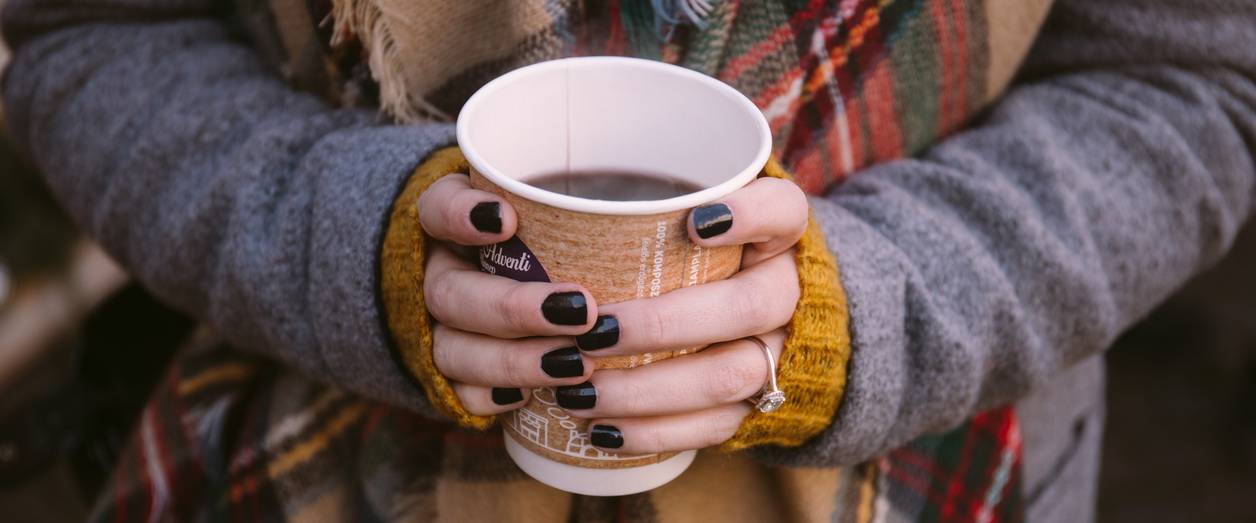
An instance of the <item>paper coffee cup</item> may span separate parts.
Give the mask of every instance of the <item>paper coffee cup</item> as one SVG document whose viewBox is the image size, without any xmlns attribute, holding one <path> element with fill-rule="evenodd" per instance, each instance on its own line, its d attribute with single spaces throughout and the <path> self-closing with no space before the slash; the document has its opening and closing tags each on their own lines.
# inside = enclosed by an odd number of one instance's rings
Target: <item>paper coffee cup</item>
<svg viewBox="0 0 1256 523">
<path fill-rule="evenodd" d="M 480 270 L 524 281 L 578 282 L 587 287 L 599 304 L 651 297 L 682 287 L 726 278 L 739 270 L 741 247 L 704 248 L 689 241 L 686 225 L 690 209 L 721 198 L 752 181 L 767 162 L 771 144 L 767 122 L 753 103 L 728 85 L 691 70 L 652 61 L 617 57 L 590 57 L 550 61 L 515 70 L 487 84 L 467 101 L 457 121 L 457 140 L 471 167 L 472 186 L 504 196 L 519 214 L 516 237 L 480 250 Z M 572 417 L 555 403 L 553 388 L 538 388 L 524 407 L 501 416 L 509 453 L 526 473 L 556 488 L 587 495 L 625 495 L 655 488 L 680 475 L 692 460 L 694 452 L 643 456 L 610 455 L 589 443 L 586 421 Z M 618 172 L 660 181 L 679 195 L 646 200 L 630 199 L 636 184 L 617 179 Z M 693 351 L 694 347 L 636 356 L 597 358 L 597 368 L 629 368 Z M 595 185 L 594 197 L 580 197 L 542 189 L 529 183 L 566 177 L 568 189 Z M 616 180 L 617 188 L 595 187 L 606 180 Z"/>
</svg>

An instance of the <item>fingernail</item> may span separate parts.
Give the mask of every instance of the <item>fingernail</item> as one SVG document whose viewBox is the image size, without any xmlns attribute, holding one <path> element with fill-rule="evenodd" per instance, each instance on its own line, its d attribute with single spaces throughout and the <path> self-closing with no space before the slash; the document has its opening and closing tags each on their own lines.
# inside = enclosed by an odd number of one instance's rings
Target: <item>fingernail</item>
<svg viewBox="0 0 1256 523">
<path fill-rule="evenodd" d="M 502 215 L 500 203 L 496 202 L 487 201 L 477 203 L 470 212 L 470 220 L 473 226 L 479 231 L 489 233 L 500 233 L 502 228 Z"/>
<path fill-rule="evenodd" d="M 696 232 L 700 238 L 706 239 L 723 233 L 729 230 L 733 223 L 733 217 L 730 208 L 723 204 L 717 203 L 698 207 L 691 213 Z"/>
<path fill-rule="evenodd" d="M 557 387 L 555 391 L 556 395 L 556 399 L 559 406 L 568 409 L 590 409 L 597 405 L 597 393 L 595 387 L 589 381 L 578 385 Z"/>
<path fill-rule="evenodd" d="M 556 378 L 562 378 L 578 376 L 582 375 L 584 370 L 583 362 L 579 350 L 575 347 L 569 347 L 553 350 L 543 355 L 541 359 L 541 366 L 544 372 L 550 376 Z"/>
<path fill-rule="evenodd" d="M 594 425 L 590 432 L 590 440 L 593 445 L 605 448 L 621 448 L 623 444 L 623 434 L 617 427 L 606 425 Z"/>
<path fill-rule="evenodd" d="M 492 400 L 496 405 L 510 405 L 522 401 L 523 397 L 522 390 L 518 388 L 493 388 L 491 392 Z"/>
<path fill-rule="evenodd" d="M 552 323 L 558 325 L 581 325 L 587 321 L 587 303 L 583 294 L 579 292 L 557 292 L 549 295 L 542 304 L 542 311 L 545 318 Z"/>
<path fill-rule="evenodd" d="M 598 317 L 592 329 L 586 333 L 576 336 L 575 340 L 578 347 L 582 350 L 589 351 L 601 349 L 615 345 L 619 340 L 620 332 L 618 319 L 614 316 L 608 315 L 603 315 Z"/>
</svg>

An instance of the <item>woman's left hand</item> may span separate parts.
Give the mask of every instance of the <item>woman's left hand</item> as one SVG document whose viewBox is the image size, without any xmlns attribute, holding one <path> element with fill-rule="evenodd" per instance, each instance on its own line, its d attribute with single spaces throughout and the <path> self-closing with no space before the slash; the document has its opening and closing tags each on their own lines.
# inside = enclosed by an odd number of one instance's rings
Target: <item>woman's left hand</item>
<svg viewBox="0 0 1256 523">
<path fill-rule="evenodd" d="M 745 336 L 757 336 L 769 346 L 774 361 L 779 361 L 786 336 L 784 327 L 796 308 L 800 292 L 793 247 L 807 227 L 808 207 L 805 196 L 793 182 L 765 177 L 715 203 L 693 211 L 690 221 L 690 239 L 705 247 L 745 244 L 742 270 L 729 279 L 676 290 L 662 296 L 599 306 L 597 326 L 591 332 L 577 337 L 577 344 L 585 354 L 596 358 L 665 351 L 712 344 L 700 352 L 623 370 L 599 369 L 583 384 L 557 387 L 558 403 L 574 416 L 591 419 L 591 443 L 613 453 L 644 454 L 695 449 L 721 444 L 733 436 L 754 407 L 747 399 L 757 396 L 769 379 L 769 363 L 763 349 Z"/>
</svg>

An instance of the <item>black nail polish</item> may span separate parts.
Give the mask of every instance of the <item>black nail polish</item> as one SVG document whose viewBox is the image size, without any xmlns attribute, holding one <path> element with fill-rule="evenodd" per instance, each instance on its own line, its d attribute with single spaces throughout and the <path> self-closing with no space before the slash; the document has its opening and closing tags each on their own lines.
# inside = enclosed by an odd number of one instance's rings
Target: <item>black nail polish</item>
<svg viewBox="0 0 1256 523">
<path fill-rule="evenodd" d="M 560 407 L 568 409 L 590 409 L 597 405 L 597 391 L 591 382 L 585 382 L 578 385 L 557 387 L 555 391 L 557 403 Z"/>
<path fill-rule="evenodd" d="M 615 316 L 607 315 L 603 315 L 598 317 L 592 329 L 586 333 L 576 336 L 575 340 L 577 345 L 581 350 L 590 351 L 606 348 L 616 344 L 619 340 L 620 333 L 619 322 Z"/>
<path fill-rule="evenodd" d="M 584 371 L 583 362 L 579 350 L 575 347 L 569 347 L 553 350 L 543 355 L 541 359 L 541 366 L 543 371 L 548 375 L 555 378 L 562 378 L 578 376 L 582 375 Z"/>
<path fill-rule="evenodd" d="M 542 311 L 545 318 L 552 323 L 558 325 L 580 325 L 586 323 L 588 310 L 586 300 L 583 294 L 579 292 L 557 292 L 549 295 L 542 304 Z"/>
<path fill-rule="evenodd" d="M 491 392 L 492 401 L 498 405 L 510 405 L 522 401 L 523 397 L 522 390 L 518 388 L 493 388 Z"/>
<path fill-rule="evenodd" d="M 717 203 L 698 207 L 692 211 L 692 217 L 696 232 L 700 238 L 706 239 L 723 233 L 729 230 L 733 223 L 733 215 L 727 205 Z"/>
<path fill-rule="evenodd" d="M 502 228 L 502 213 L 500 203 L 496 202 L 487 201 L 477 203 L 470 212 L 470 220 L 473 226 L 479 231 L 489 233 L 500 233 Z"/>
<path fill-rule="evenodd" d="M 617 427 L 606 425 L 594 425 L 590 431 L 590 440 L 593 445 L 605 448 L 621 448 L 624 442 L 622 433 Z"/>
</svg>

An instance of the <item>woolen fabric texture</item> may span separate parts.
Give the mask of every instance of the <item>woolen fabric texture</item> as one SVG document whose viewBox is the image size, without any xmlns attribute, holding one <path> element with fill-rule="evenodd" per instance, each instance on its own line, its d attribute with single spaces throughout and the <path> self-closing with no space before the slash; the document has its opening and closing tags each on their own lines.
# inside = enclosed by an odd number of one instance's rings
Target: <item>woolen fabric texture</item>
<svg viewBox="0 0 1256 523">
<path fill-rule="evenodd" d="M 783 157 L 805 187 L 824 190 L 810 202 L 838 264 L 850 309 L 851 355 L 843 401 L 831 426 L 796 448 L 762 446 L 749 451 L 764 464 L 807 466 L 859 463 L 927 434 L 955 427 L 980 411 L 1023 400 L 1026 428 L 1026 484 L 1032 517 L 1069 522 L 1090 516 L 1084 496 L 1093 496 L 1100 421 L 1078 433 L 1060 428 L 1102 418 L 1102 349 L 1181 284 L 1220 259 L 1251 212 L 1256 183 L 1251 145 L 1256 134 L 1256 5 L 1244 0 L 1063 0 L 1055 4 L 1015 82 L 988 110 L 959 125 L 942 126 L 948 135 L 909 159 L 890 160 L 865 141 L 868 162 L 886 160 L 832 185 L 828 148 L 807 149 Z M 424 157 L 454 141 L 449 125 L 383 126 L 374 112 L 334 109 L 281 83 L 220 21 L 221 8 L 208 0 L 133 2 L 124 7 L 85 0 L 56 4 L 8 0 L 2 30 L 16 52 L 3 84 L 8 128 L 16 145 L 34 161 L 74 218 L 154 294 L 211 325 L 234 344 L 269 355 L 311 377 L 435 416 L 430 404 L 391 357 L 381 325 L 376 254 L 392 200 Z M 1047 509 L 1044 502 L 1062 499 L 1082 502 Z"/>
</svg>

